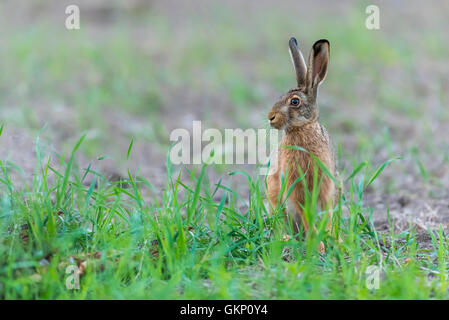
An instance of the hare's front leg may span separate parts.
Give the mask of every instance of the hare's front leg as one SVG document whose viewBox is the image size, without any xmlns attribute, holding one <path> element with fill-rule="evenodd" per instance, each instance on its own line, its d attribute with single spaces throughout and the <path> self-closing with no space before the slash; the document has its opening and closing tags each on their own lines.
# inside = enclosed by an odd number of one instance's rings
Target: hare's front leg
<svg viewBox="0 0 449 320">
<path fill-rule="evenodd" d="M 279 167 L 273 169 L 267 177 L 267 183 L 268 195 L 270 206 L 270 213 L 273 214 L 275 213 L 279 206 L 283 205 L 284 199 L 280 199 L 281 185 L 282 187 L 281 176 L 281 171 Z M 284 216 L 286 223 L 288 223 L 288 217 L 286 211 L 284 207 L 280 208 Z"/>
<path fill-rule="evenodd" d="M 277 207 L 278 203 L 278 199 L 281 188 L 280 174 L 280 170 L 278 166 L 277 168 L 272 171 L 270 171 L 269 175 L 267 177 L 267 182 L 268 196 L 270 204 L 270 211 L 272 215 L 275 211 Z"/>
<path fill-rule="evenodd" d="M 319 198 L 319 202 L 321 209 L 321 210 L 325 210 L 327 213 L 327 217 L 328 221 L 327 223 L 326 230 L 330 232 L 332 228 L 332 219 L 333 209 L 335 197 L 335 187 L 333 181 L 327 178 L 323 181 L 323 183 L 321 187 Z"/>
<path fill-rule="evenodd" d="M 342 191 L 340 188 L 337 190 L 333 181 L 329 179 L 327 183 L 322 186 L 319 199 L 321 210 L 326 210 L 327 214 L 327 218 L 328 220 L 326 230 L 335 237 L 337 235 L 334 229 L 332 233 L 332 225 L 333 209 L 338 202 L 340 195 Z M 342 243 L 342 238 L 338 237 L 337 241 Z"/>
<path fill-rule="evenodd" d="M 306 219 L 302 209 L 298 201 L 296 195 L 295 197 L 293 192 L 288 201 L 289 201 L 290 206 L 289 206 L 291 213 L 292 220 L 294 225 L 293 225 L 295 233 L 297 233 L 301 231 L 301 226 L 302 224 L 304 234 L 308 234 L 307 233 L 309 229 L 309 225 Z"/>
<path fill-rule="evenodd" d="M 309 225 L 306 218 L 304 213 L 298 201 L 294 201 L 292 200 L 294 212 L 294 216 L 292 217 L 294 222 L 295 232 L 299 232 L 300 230 L 299 223 L 301 222 L 302 224 L 304 233 L 307 234 L 309 230 Z M 321 240 L 318 246 L 318 248 L 319 252 L 323 254 L 325 253 L 325 249 L 324 244 Z M 319 233 L 318 232 L 315 225 L 312 225 L 312 229 L 315 234 Z"/>
<path fill-rule="evenodd" d="M 282 184 L 280 177 L 280 169 L 278 168 L 272 171 L 267 177 L 267 183 L 268 195 L 270 206 L 270 213 L 274 214 L 283 201 L 283 199 L 280 199 L 281 186 Z M 293 228 L 295 232 L 299 232 L 300 228 L 299 226 L 300 222 L 298 220 L 299 215 L 294 213 L 292 217 L 293 223 Z M 281 208 L 285 221 L 288 225 L 288 216 L 286 212 L 285 208 Z M 283 239 L 290 239 L 290 235 L 284 234 Z M 296 210 L 296 207 L 293 209 Z M 304 225 L 307 226 L 307 224 Z"/>
<path fill-rule="evenodd" d="M 329 178 L 325 177 L 320 191 L 319 200 L 321 210 L 326 210 L 327 214 L 328 221 L 326 230 L 330 232 L 332 228 L 332 221 L 333 209 L 338 201 L 338 196 L 334 182 Z"/>
</svg>

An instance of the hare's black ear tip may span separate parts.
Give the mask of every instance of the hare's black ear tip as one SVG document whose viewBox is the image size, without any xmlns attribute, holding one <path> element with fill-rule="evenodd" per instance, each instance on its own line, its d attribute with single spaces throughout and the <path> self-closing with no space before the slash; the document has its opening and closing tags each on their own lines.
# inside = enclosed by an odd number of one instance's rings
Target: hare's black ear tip
<svg viewBox="0 0 449 320">
<path fill-rule="evenodd" d="M 330 46 L 330 44 L 328 40 L 326 39 L 321 39 L 317 41 L 316 41 L 313 47 L 315 48 L 324 44 L 326 44 L 329 48 Z"/>
<path fill-rule="evenodd" d="M 297 45 L 297 41 L 295 37 L 291 37 L 289 41 L 289 43 L 293 43 L 293 44 Z"/>
</svg>

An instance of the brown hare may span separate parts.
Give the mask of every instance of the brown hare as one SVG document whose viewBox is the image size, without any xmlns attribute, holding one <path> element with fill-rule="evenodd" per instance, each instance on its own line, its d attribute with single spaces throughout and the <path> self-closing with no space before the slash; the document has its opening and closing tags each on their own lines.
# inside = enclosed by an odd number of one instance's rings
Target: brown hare
<svg viewBox="0 0 449 320">
<path fill-rule="evenodd" d="M 301 223 L 304 232 L 308 232 L 310 227 L 301 207 L 305 200 L 305 184 L 311 193 L 313 187 L 314 173 L 314 165 L 318 168 L 317 181 L 321 181 L 318 199 L 321 210 L 327 210 L 329 220 L 327 228 L 330 232 L 333 203 L 336 199 L 336 187 L 333 180 L 321 170 L 310 154 L 318 158 L 328 169 L 332 176 L 336 175 L 335 161 L 331 142 L 328 133 L 318 121 L 317 94 L 319 86 L 326 76 L 328 67 L 330 46 L 328 40 L 318 40 L 313 46 L 306 66 L 303 56 L 299 49 L 295 38 L 291 38 L 289 42 L 290 53 L 296 73 L 297 87 L 288 91 L 274 105 L 268 114 L 269 123 L 273 128 L 285 131 L 278 151 L 277 164 L 269 174 L 267 178 L 268 196 L 273 211 L 279 203 L 286 201 L 293 223 L 295 231 L 299 232 Z M 304 176 L 304 181 L 300 181 L 294 185 L 288 199 L 279 199 L 282 181 L 281 175 L 286 181 L 286 191 L 299 177 Z M 322 241 L 319 246 L 319 251 L 324 253 L 324 246 Z M 299 146 L 296 149 L 287 146 Z M 309 152 L 301 151 L 300 148 L 304 149 Z M 285 197 L 288 192 L 283 192 Z M 312 225 L 312 230 L 316 229 Z"/>
</svg>

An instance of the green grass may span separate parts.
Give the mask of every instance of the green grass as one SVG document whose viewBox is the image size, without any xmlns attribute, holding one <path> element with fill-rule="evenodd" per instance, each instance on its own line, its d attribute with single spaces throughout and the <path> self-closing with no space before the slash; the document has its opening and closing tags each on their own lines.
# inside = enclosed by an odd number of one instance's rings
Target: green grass
<svg viewBox="0 0 449 320">
<path fill-rule="evenodd" d="M 179 169 L 171 167 L 167 160 L 167 186 L 159 196 L 150 196 L 151 184 L 142 177 L 129 175 L 126 181 L 112 183 L 89 168 L 78 168 L 75 154 L 83 141 L 84 135 L 75 146 L 70 157 L 60 157 L 60 169 L 50 167 L 47 162 L 38 161 L 32 183 L 24 188 L 12 183 L 10 177 L 15 168 L 12 164 L 1 161 L 0 198 L 0 298 L 12 299 L 220 299 L 444 299 L 448 298 L 447 277 L 448 241 L 443 233 L 432 234 L 433 248 L 427 252 L 418 250 L 414 229 L 400 234 L 381 234 L 373 228 L 370 211 L 362 201 L 365 188 L 373 183 L 388 163 L 372 169 L 367 160 L 346 177 L 347 189 L 335 210 L 333 225 L 344 241 L 338 243 L 324 231 L 325 220 L 315 208 L 317 188 L 307 196 L 305 210 L 318 227 L 318 234 L 309 234 L 303 239 L 293 237 L 285 241 L 285 232 L 292 232 L 279 213 L 270 216 L 267 212 L 264 178 L 239 171 L 231 175 L 244 175 L 250 190 L 249 199 L 243 199 L 228 186 L 211 184 L 207 177 L 208 165 L 203 165 L 197 173 L 191 172 L 191 181 L 181 182 Z M 366 271 L 369 266 L 381 266 L 380 289 L 371 291 L 366 285 Z M 79 290 L 67 290 L 66 283 L 70 264 L 82 269 Z M 321 256 L 316 250 L 319 241 L 324 241 L 327 251 Z M 44 159 L 38 138 L 35 148 L 39 159 Z M 93 178 L 90 183 L 85 183 L 88 172 Z M 213 199 L 221 193 L 219 202 Z"/>
</svg>

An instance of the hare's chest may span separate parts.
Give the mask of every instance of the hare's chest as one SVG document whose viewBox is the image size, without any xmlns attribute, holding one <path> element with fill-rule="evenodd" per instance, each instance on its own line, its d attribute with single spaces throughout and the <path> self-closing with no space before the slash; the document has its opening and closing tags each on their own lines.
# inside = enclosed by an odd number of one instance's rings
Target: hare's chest
<svg viewBox="0 0 449 320">
<path fill-rule="evenodd" d="M 288 175 L 291 178 L 295 178 L 301 175 L 308 174 L 313 164 L 313 158 L 307 153 L 303 151 L 297 150 L 281 149 L 280 154 L 281 152 L 280 161 L 280 169 L 283 175 L 286 176 Z"/>
</svg>

